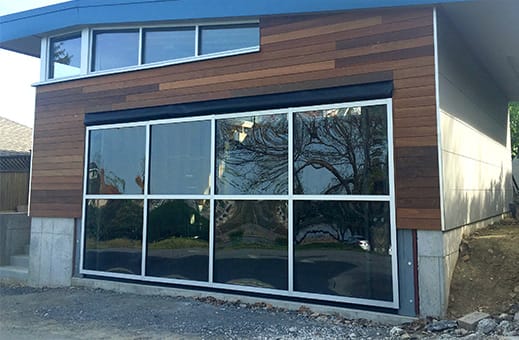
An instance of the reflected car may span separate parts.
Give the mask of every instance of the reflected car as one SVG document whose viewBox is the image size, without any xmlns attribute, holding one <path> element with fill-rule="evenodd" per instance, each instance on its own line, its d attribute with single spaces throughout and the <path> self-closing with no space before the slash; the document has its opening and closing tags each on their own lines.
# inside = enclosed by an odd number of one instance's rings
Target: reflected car
<svg viewBox="0 0 519 340">
<path fill-rule="evenodd" d="M 365 251 L 370 251 L 371 249 L 369 242 L 366 240 L 359 240 L 358 243 L 359 247 Z"/>
</svg>

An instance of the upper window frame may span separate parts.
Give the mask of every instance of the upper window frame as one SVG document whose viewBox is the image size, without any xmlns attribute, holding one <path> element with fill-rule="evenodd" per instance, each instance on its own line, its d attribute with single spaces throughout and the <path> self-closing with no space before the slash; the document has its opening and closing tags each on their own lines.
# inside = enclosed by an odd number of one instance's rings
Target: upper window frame
<svg viewBox="0 0 519 340">
<path fill-rule="evenodd" d="M 41 68 L 40 81 L 35 84 L 35 86 L 71 80 L 107 75 L 154 68 L 205 60 L 237 55 L 259 52 L 261 43 L 261 31 L 258 18 L 253 20 L 188 22 L 169 24 L 145 25 L 122 25 L 91 27 L 86 27 L 82 29 L 62 33 L 42 38 L 41 51 Z M 100 31 L 107 32 L 112 31 L 117 32 L 126 30 L 138 30 L 139 35 L 138 50 L 138 61 L 136 65 L 127 66 L 96 71 L 93 69 L 94 49 L 94 33 Z M 189 28 L 192 27 L 195 29 L 195 54 L 192 56 L 147 63 L 143 63 L 144 43 L 144 31 L 148 29 L 174 29 Z M 200 54 L 200 32 L 202 27 L 215 26 L 229 27 L 236 26 L 245 26 L 247 25 L 257 25 L 259 34 L 258 45 L 250 47 L 242 48 L 207 54 Z M 79 75 L 61 77 L 59 78 L 50 78 L 50 54 L 51 40 L 64 38 L 75 35 L 80 35 L 81 41 L 81 66 Z"/>
</svg>

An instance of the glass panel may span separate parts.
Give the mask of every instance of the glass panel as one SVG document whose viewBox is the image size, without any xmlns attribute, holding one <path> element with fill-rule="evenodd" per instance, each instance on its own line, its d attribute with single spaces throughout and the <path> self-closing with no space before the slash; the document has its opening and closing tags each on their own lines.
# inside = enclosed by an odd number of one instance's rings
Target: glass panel
<svg viewBox="0 0 519 340">
<path fill-rule="evenodd" d="M 78 34 L 72 36 L 56 38 L 51 39 L 50 44 L 50 53 L 49 78 L 57 78 L 77 75 L 80 74 L 81 58 L 81 36 Z"/>
<path fill-rule="evenodd" d="M 393 301 L 391 255 L 389 202 L 356 202 L 334 201 L 294 201 L 294 290 L 305 292 L 360 298 Z"/>
<path fill-rule="evenodd" d="M 288 194 L 288 126 L 286 114 L 277 115 L 253 116 L 238 118 L 216 120 L 216 194 Z"/>
<path fill-rule="evenodd" d="M 144 185 L 145 140 L 145 127 L 130 127 L 128 128 L 121 128 L 97 130 L 90 131 L 88 174 L 88 181 L 87 194 L 142 194 Z"/>
<path fill-rule="evenodd" d="M 206 26 L 200 28 L 200 54 L 207 54 L 233 50 L 236 49 L 259 46 L 259 28 L 257 24 L 248 24 L 246 25 L 232 25 Z"/>
<path fill-rule="evenodd" d="M 143 200 L 87 200 L 85 227 L 84 269 L 119 273 L 140 275 L 141 268 L 143 212 Z"/>
<path fill-rule="evenodd" d="M 109 31 L 94 31 L 93 38 L 93 56 L 92 71 L 97 71 L 117 68 L 136 65 L 138 64 L 139 36 L 139 30 L 123 30 L 115 31 L 111 30 Z"/>
<path fill-rule="evenodd" d="M 211 121 L 178 123 L 152 126 L 151 137 L 150 194 L 209 194 L 211 181 L 211 159 L 210 155 L 211 143 Z"/>
<path fill-rule="evenodd" d="M 287 208 L 287 201 L 235 201 L 222 200 L 216 201 L 215 216 L 215 233 L 214 278 L 215 282 L 258 287 L 264 288 L 287 289 L 288 281 Z"/>
<path fill-rule="evenodd" d="M 204 281 L 208 281 L 209 243 L 209 230 L 210 208 L 209 200 L 150 200 L 149 205 L 149 210 L 147 234 L 147 246 L 146 275 L 171 278 Z"/>
<path fill-rule="evenodd" d="M 302 112 L 294 114 L 294 194 L 356 194 L 387 195 L 389 191 L 386 105 L 343 108 Z"/>
<path fill-rule="evenodd" d="M 192 28 L 164 29 L 147 29 L 143 31 L 144 38 L 143 43 L 144 48 L 143 62 L 148 63 L 181 58 L 190 57 L 195 55 L 195 30 L 193 26 Z"/>
</svg>

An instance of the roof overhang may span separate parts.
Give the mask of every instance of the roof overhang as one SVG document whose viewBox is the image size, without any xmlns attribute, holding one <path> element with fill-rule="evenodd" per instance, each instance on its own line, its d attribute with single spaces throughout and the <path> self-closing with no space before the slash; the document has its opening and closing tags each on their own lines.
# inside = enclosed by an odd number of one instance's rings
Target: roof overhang
<svg viewBox="0 0 519 340">
<path fill-rule="evenodd" d="M 38 57 L 40 52 L 40 40 L 43 36 L 66 30 L 87 26 L 110 24 L 141 23 L 153 22 L 253 17 L 268 15 L 305 13 L 387 7 L 426 5 L 470 1 L 474 0 L 327 0 L 323 1 L 307 0 L 247 0 L 161 0 L 74 0 L 67 2 L 17 13 L 0 17 L 0 47 L 20 53 Z"/>
<path fill-rule="evenodd" d="M 519 101 L 519 0 L 482 0 L 469 3 L 453 3 L 440 5 L 440 11 L 445 14 L 466 42 L 471 52 L 494 79 L 501 89 L 511 101 Z"/>
</svg>

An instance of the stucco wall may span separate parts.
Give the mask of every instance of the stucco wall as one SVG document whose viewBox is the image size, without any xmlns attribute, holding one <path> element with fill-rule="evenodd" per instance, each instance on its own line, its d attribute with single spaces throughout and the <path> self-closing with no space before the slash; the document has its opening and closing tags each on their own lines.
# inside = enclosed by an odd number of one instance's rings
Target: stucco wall
<svg viewBox="0 0 519 340">
<path fill-rule="evenodd" d="M 444 230 L 476 222 L 505 212 L 512 199 L 511 174 L 510 141 L 508 130 L 508 100 L 491 77 L 474 56 L 478 51 L 471 52 L 459 36 L 451 23 L 440 12 L 438 23 L 438 52 L 441 156 L 442 164 Z"/>
</svg>

